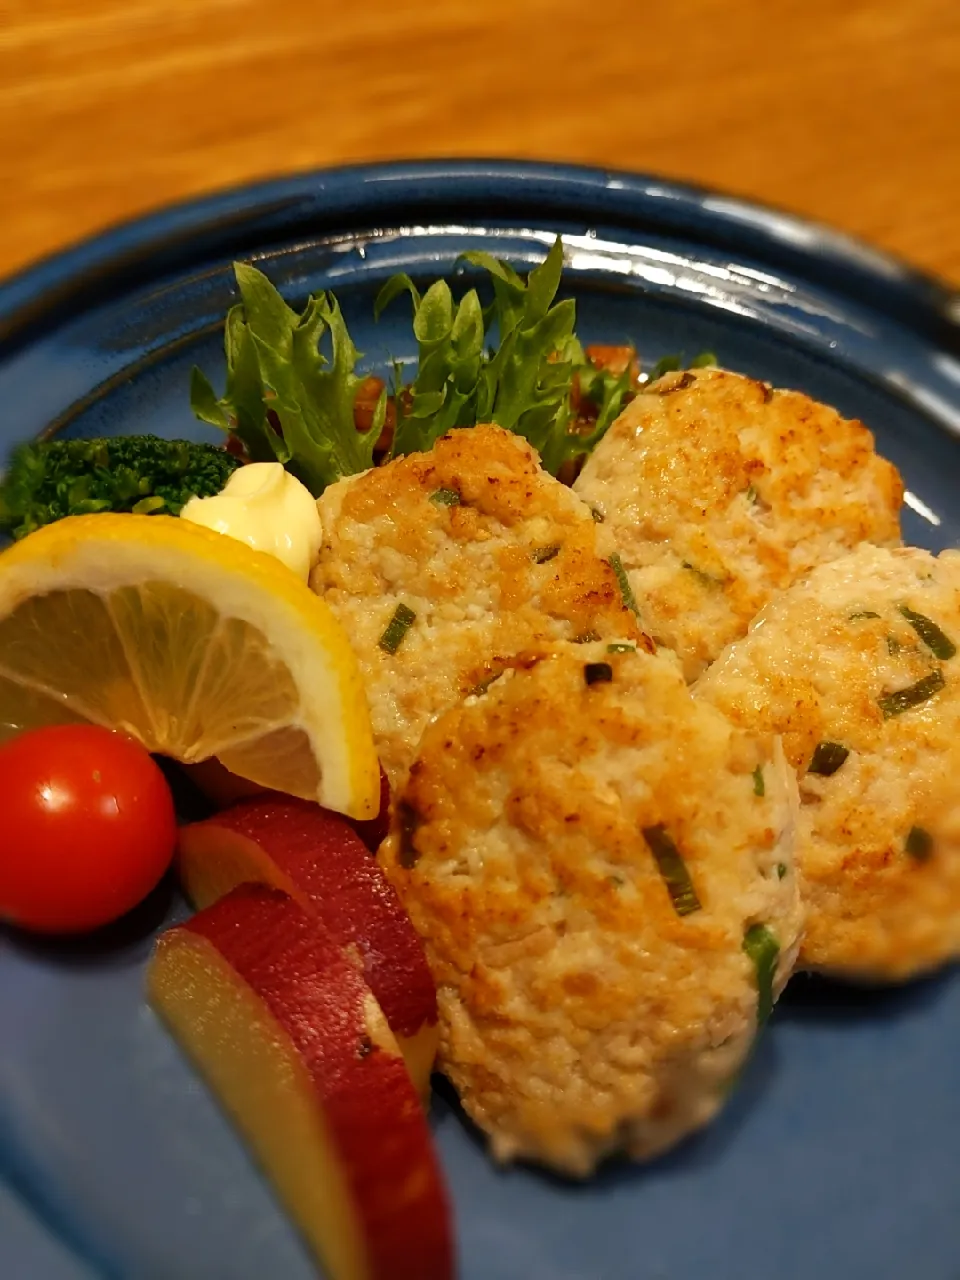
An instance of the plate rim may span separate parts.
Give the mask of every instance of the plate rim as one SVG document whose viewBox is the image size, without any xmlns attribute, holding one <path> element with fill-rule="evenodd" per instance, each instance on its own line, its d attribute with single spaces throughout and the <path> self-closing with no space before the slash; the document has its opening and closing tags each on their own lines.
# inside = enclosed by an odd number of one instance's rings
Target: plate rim
<svg viewBox="0 0 960 1280">
<path fill-rule="evenodd" d="M 776 267 L 793 270 L 898 319 L 937 344 L 960 352 L 960 293 L 949 282 L 855 236 L 763 202 L 642 172 L 538 160 L 482 159 L 397 160 L 326 167 L 234 185 L 119 222 L 44 257 L 0 281 L 0 359 L 41 331 L 166 271 L 186 270 L 207 248 L 255 254 L 267 238 L 383 227 L 387 211 L 393 227 L 406 225 L 403 217 L 483 216 L 483 220 L 526 216 L 547 224 L 569 218 L 621 226 L 643 234 L 684 234 L 736 251 L 749 252 Z"/>
</svg>

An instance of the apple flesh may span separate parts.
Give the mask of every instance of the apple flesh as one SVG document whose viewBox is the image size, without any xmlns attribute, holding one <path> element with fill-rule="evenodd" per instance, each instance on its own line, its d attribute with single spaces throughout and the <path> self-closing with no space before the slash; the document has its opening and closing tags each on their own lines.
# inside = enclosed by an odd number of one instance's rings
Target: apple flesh
<svg viewBox="0 0 960 1280">
<path fill-rule="evenodd" d="M 355 962 L 379 1004 L 398 1041 L 419 1094 L 425 1098 L 439 1039 L 436 991 L 422 945 L 393 886 L 345 819 L 308 802 L 273 795 L 243 801 L 205 821 L 180 828 L 177 866 L 187 897 L 201 910 L 244 882 L 261 882 L 283 890 L 315 917 Z"/>
<path fill-rule="evenodd" d="M 454 1269 L 450 1209 L 428 1126 L 395 1039 L 360 972 L 323 928 L 285 893 L 259 885 L 243 885 L 186 923 L 160 936 L 147 976 L 150 999 L 237 1122 L 309 1244 L 334 1280 L 452 1280 Z"/>
</svg>

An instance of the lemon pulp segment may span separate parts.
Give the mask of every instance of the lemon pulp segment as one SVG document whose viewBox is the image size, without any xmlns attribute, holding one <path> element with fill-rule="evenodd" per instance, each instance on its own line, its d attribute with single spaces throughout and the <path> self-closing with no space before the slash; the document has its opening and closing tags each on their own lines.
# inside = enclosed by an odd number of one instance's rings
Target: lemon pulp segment
<svg viewBox="0 0 960 1280">
<path fill-rule="evenodd" d="M 62 721 L 88 721 L 128 732 L 150 749 L 190 763 L 217 756 L 228 769 L 261 785 L 304 797 L 357 817 L 374 816 L 379 802 L 379 777 L 364 690 L 348 640 L 327 606 L 284 565 L 233 540 L 172 517 L 98 514 L 65 519 L 36 532 L 0 555 L 0 734 Z"/>
</svg>

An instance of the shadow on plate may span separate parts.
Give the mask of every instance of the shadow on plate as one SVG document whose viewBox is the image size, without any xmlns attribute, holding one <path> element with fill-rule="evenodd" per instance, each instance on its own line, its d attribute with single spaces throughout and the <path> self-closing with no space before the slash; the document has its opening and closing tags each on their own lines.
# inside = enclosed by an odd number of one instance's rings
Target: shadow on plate
<svg viewBox="0 0 960 1280">
<path fill-rule="evenodd" d="M 32 959 L 54 965 L 73 968 L 116 967 L 142 963 L 148 954 L 155 935 L 161 927 L 171 924 L 184 910 L 184 904 L 172 874 L 167 874 L 150 894 L 135 909 L 106 927 L 75 937 L 49 937 L 28 934 L 7 925 L 0 924 L 0 945 L 6 945 Z"/>
<path fill-rule="evenodd" d="M 717 1119 L 706 1127 L 682 1141 L 675 1149 L 648 1163 L 634 1163 L 623 1157 L 613 1157 L 605 1163 L 594 1177 L 584 1181 L 559 1175 L 526 1161 L 502 1168 L 502 1177 L 531 1177 L 553 1189 L 572 1196 L 599 1193 L 612 1188 L 634 1184 L 649 1176 L 685 1175 L 697 1169 L 710 1167 L 722 1161 L 752 1109 L 758 1106 L 779 1072 L 779 1052 L 774 1038 L 765 1034 L 742 1070 L 737 1086 Z M 441 1128 L 452 1122 L 457 1123 L 475 1148 L 492 1162 L 485 1136 L 464 1112 L 453 1086 L 442 1076 L 434 1075 L 431 1113 L 434 1127 Z"/>
<path fill-rule="evenodd" d="M 792 978 L 777 1006 L 775 1016 L 778 1022 L 817 1024 L 859 1023 L 877 1021 L 887 1022 L 914 1015 L 938 1000 L 956 973 L 956 969 L 943 971 L 896 986 L 845 983 L 810 973 L 801 973 Z"/>
<path fill-rule="evenodd" d="M 58 965 L 88 967 L 136 964 L 145 960 L 155 935 L 161 928 L 176 922 L 187 914 L 186 907 L 172 872 L 168 872 L 153 891 L 129 913 L 109 925 L 90 933 L 73 937 L 50 937 L 29 934 L 0 922 L 0 944 L 36 959 Z M 154 758 L 164 773 L 172 793 L 179 823 L 199 821 L 210 816 L 215 809 L 175 762 L 159 757 Z"/>
</svg>

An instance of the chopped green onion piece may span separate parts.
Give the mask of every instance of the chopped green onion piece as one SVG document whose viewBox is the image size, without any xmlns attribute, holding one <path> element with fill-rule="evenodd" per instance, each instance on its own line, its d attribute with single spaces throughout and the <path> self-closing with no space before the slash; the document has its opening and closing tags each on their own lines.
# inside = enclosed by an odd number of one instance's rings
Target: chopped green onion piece
<svg viewBox="0 0 960 1280">
<path fill-rule="evenodd" d="M 614 571 L 624 604 L 629 609 L 633 612 L 635 616 L 639 617 L 639 608 L 626 572 L 619 554 L 615 552 L 610 556 L 608 561 Z"/>
<path fill-rule="evenodd" d="M 933 839 L 929 832 L 919 826 L 913 825 L 908 833 L 905 843 L 905 850 L 912 857 L 919 861 L 926 861 L 933 852 Z"/>
<path fill-rule="evenodd" d="M 724 579 L 720 577 L 706 572 L 685 559 L 681 564 L 682 568 L 692 572 L 695 576 L 707 585 L 714 586 L 723 586 Z"/>
<path fill-rule="evenodd" d="M 941 669 L 936 669 L 911 686 L 882 696 L 877 700 L 885 718 L 892 718 L 919 706 L 944 688 L 946 683 Z"/>
<path fill-rule="evenodd" d="M 631 653 L 636 652 L 636 645 L 627 643 L 612 643 L 607 645 L 607 653 Z"/>
<path fill-rule="evenodd" d="M 788 868 L 786 864 L 782 863 L 777 863 L 777 872 L 778 878 L 782 880 L 788 874 Z"/>
<path fill-rule="evenodd" d="M 415 612 L 401 602 L 397 607 L 391 620 L 379 640 L 379 647 L 384 651 L 391 654 L 396 653 L 416 617 Z"/>
<path fill-rule="evenodd" d="M 753 789 L 755 796 L 760 797 L 765 796 L 765 781 L 762 766 L 758 764 L 753 772 Z"/>
<path fill-rule="evenodd" d="M 762 1027 L 768 1019 L 773 1009 L 773 984 L 776 972 L 780 949 L 779 943 L 775 935 L 765 924 L 754 924 L 746 931 L 743 942 L 743 949 L 755 966 L 758 992 L 758 1025 Z"/>
<path fill-rule="evenodd" d="M 957 654 L 957 646 L 940 628 L 935 622 L 923 614 L 914 611 L 905 605 L 900 605 L 899 611 L 927 646 L 938 659 L 949 660 Z"/>
<path fill-rule="evenodd" d="M 581 644 L 596 642 L 602 638 L 596 630 L 590 630 L 579 634 L 572 638 L 572 643 Z"/>
<path fill-rule="evenodd" d="M 461 496 L 456 490 L 448 488 L 440 488 L 431 495 L 430 500 L 437 505 L 451 507 L 461 505 Z"/>
<path fill-rule="evenodd" d="M 714 367 L 718 365 L 718 359 L 715 353 L 709 350 L 698 353 L 690 362 L 689 367 L 692 369 Z"/>
<path fill-rule="evenodd" d="M 849 616 L 848 620 L 875 619 L 879 618 L 881 615 L 874 611 L 866 610 L 853 613 Z"/>
<path fill-rule="evenodd" d="M 559 544 L 554 544 L 537 548 L 532 551 L 531 556 L 535 563 L 540 564 L 548 562 L 557 556 L 561 548 Z"/>
<path fill-rule="evenodd" d="M 682 917 L 700 910 L 701 906 L 684 859 L 663 824 L 642 828 L 644 838 L 650 848 L 668 891 L 677 915 Z"/>
<path fill-rule="evenodd" d="M 746 497 L 749 502 L 754 503 L 758 500 L 758 492 L 754 485 L 751 482 L 746 491 Z"/>
<path fill-rule="evenodd" d="M 501 670 L 486 677 L 471 688 L 468 692 L 468 696 L 482 696 L 494 682 L 505 673 Z"/>
<path fill-rule="evenodd" d="M 849 750 L 840 744 L 828 741 L 824 741 L 817 744 L 807 772 L 827 777 L 834 775 L 843 764 L 849 756 Z"/>
<path fill-rule="evenodd" d="M 584 666 L 584 677 L 587 685 L 589 686 L 599 682 L 610 682 L 613 678 L 613 672 L 611 666 L 607 663 L 599 662 L 601 663 L 589 663 Z"/>
</svg>

